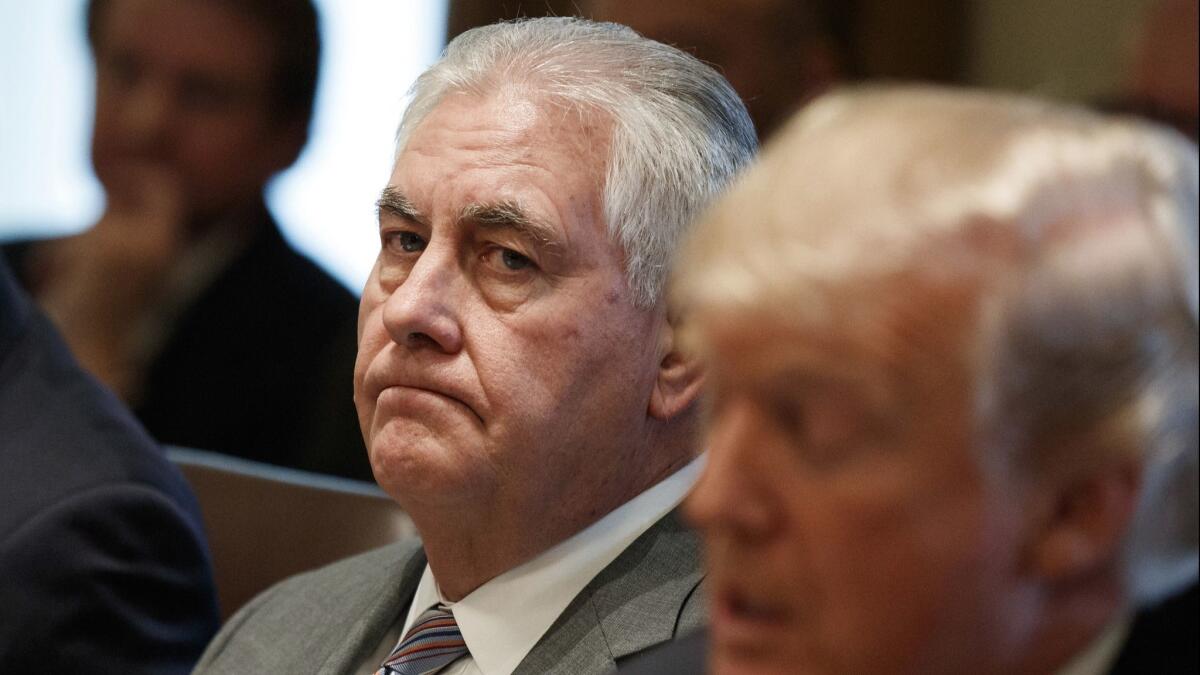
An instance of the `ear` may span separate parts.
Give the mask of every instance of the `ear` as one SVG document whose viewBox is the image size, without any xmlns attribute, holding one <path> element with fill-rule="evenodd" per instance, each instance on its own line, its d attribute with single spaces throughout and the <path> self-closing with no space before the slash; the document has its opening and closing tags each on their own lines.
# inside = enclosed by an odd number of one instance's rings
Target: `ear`
<svg viewBox="0 0 1200 675">
<path fill-rule="evenodd" d="M 695 354 L 683 348 L 683 342 L 680 338 L 679 319 L 673 313 L 664 312 L 660 334 L 658 357 L 658 371 L 649 403 L 648 412 L 651 417 L 663 421 L 670 420 L 684 411 L 699 399 L 703 384 L 704 372 L 699 360 Z"/>
<path fill-rule="evenodd" d="M 1101 469 L 1050 487 L 1043 513 L 1045 517 L 1042 528 L 1036 532 L 1030 550 L 1030 561 L 1034 575 L 1052 583 L 1067 581 L 1101 571 L 1115 563 L 1121 552 L 1121 546 L 1136 509 L 1141 483 L 1140 464 L 1132 460 L 1118 460 Z"/>
</svg>

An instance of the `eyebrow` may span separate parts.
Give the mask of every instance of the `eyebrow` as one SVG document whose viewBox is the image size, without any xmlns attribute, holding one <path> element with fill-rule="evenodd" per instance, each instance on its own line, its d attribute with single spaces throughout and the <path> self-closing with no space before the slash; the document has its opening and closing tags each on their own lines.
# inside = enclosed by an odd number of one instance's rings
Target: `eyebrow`
<svg viewBox="0 0 1200 675">
<path fill-rule="evenodd" d="M 426 218 L 416 207 L 411 200 L 396 188 L 390 186 L 384 188 L 376 204 L 378 215 L 382 216 L 385 211 L 399 217 L 416 222 L 423 223 L 427 222 Z"/>
<path fill-rule="evenodd" d="M 461 211 L 459 217 L 460 224 L 468 222 L 490 229 L 509 229 L 526 238 L 536 245 L 550 252 L 559 247 L 559 238 L 554 227 L 540 218 L 532 216 L 516 202 L 505 200 L 486 204 L 470 204 Z"/>
<path fill-rule="evenodd" d="M 489 229 L 509 229 L 549 254 L 557 254 L 562 245 L 554 227 L 542 219 L 531 216 L 518 202 L 507 200 L 483 204 L 470 204 L 463 208 L 458 217 L 459 224 L 469 223 Z M 376 204 L 380 217 L 385 211 L 395 216 L 418 223 L 427 224 L 428 220 L 412 201 L 397 188 L 391 186 L 384 188 Z"/>
</svg>

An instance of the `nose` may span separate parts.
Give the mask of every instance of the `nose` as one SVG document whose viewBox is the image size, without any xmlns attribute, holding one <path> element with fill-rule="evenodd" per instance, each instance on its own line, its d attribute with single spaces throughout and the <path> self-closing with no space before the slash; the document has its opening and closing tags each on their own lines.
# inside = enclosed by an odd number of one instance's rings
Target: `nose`
<svg viewBox="0 0 1200 675">
<path fill-rule="evenodd" d="M 769 535 L 778 524 L 772 504 L 771 467 L 766 465 L 756 456 L 765 440 L 755 430 L 762 428 L 762 420 L 756 417 L 749 403 L 729 403 L 715 414 L 709 438 L 709 457 L 704 472 L 684 504 L 684 514 L 694 525 L 710 534 L 719 533 L 745 540 L 759 539 Z"/>
<path fill-rule="evenodd" d="M 462 274 L 451 250 L 440 251 L 431 245 L 417 259 L 404 281 L 391 292 L 383 307 L 382 318 L 385 327 L 394 342 L 412 349 L 432 349 L 449 354 L 456 353 L 462 349 L 462 328 L 454 296 L 456 285 L 462 282 Z"/>
</svg>

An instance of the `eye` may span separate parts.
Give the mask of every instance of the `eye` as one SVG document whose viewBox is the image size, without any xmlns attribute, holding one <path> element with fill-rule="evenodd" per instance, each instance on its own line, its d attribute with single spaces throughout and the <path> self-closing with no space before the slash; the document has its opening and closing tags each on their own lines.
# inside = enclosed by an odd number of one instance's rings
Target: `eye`
<svg viewBox="0 0 1200 675">
<path fill-rule="evenodd" d="M 517 278 L 526 278 L 529 274 L 538 270 L 538 265 L 534 259 L 513 249 L 495 244 L 486 246 L 479 256 L 485 270 L 494 275 L 510 279 Z"/>
<path fill-rule="evenodd" d="M 393 232 L 384 234 L 384 245 L 389 248 L 402 252 L 409 253 L 419 252 L 423 250 L 427 243 L 424 238 L 414 232 L 404 230 L 404 231 Z"/>
<path fill-rule="evenodd" d="M 763 402 L 763 408 L 770 424 L 789 440 L 798 459 L 814 469 L 831 470 L 847 464 L 868 453 L 875 447 L 868 432 L 872 423 L 858 399 L 834 388 L 825 388 L 803 396 L 788 395 L 778 392 Z"/>
<path fill-rule="evenodd" d="M 527 257 L 510 249 L 502 249 L 500 255 L 501 261 L 506 268 L 513 271 L 520 271 L 534 266 L 533 261 Z"/>
<path fill-rule="evenodd" d="M 788 399 L 772 398 L 764 406 L 769 413 L 771 421 L 782 431 L 797 440 L 806 440 L 807 425 L 805 408 L 800 402 Z"/>
</svg>

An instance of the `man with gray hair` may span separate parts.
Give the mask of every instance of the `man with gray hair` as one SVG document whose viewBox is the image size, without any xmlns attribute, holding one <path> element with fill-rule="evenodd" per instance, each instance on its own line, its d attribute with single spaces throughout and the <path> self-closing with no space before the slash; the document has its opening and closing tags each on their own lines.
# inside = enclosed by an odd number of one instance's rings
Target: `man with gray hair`
<svg viewBox="0 0 1200 675">
<path fill-rule="evenodd" d="M 441 60 L 419 78 L 399 129 L 396 165 L 378 203 L 381 249 L 361 303 L 355 399 L 377 482 L 413 517 L 423 541 L 397 544 L 282 583 L 243 609 L 211 645 L 197 672 L 448 673 L 605 673 L 629 655 L 674 637 L 704 621 L 697 540 L 678 523 L 673 511 L 698 474 L 698 367 L 680 352 L 674 319 L 662 300 L 664 280 L 684 228 L 754 155 L 756 138 L 743 104 L 722 77 L 696 59 L 616 25 L 553 17 L 479 28 L 454 39 Z"/>
<path fill-rule="evenodd" d="M 1028 100 L 972 92 L 903 88 L 850 91 L 818 100 L 786 129 L 757 165 L 699 227 L 681 259 L 674 297 L 693 328 L 686 332 L 711 360 L 714 401 L 709 464 L 684 510 L 705 532 L 712 610 L 710 665 L 714 673 L 1065 674 L 1196 672 L 1197 472 L 1197 158 L 1195 146 L 1173 132 Z M 638 672 L 673 673 L 679 658 L 667 657 Z"/>
</svg>

